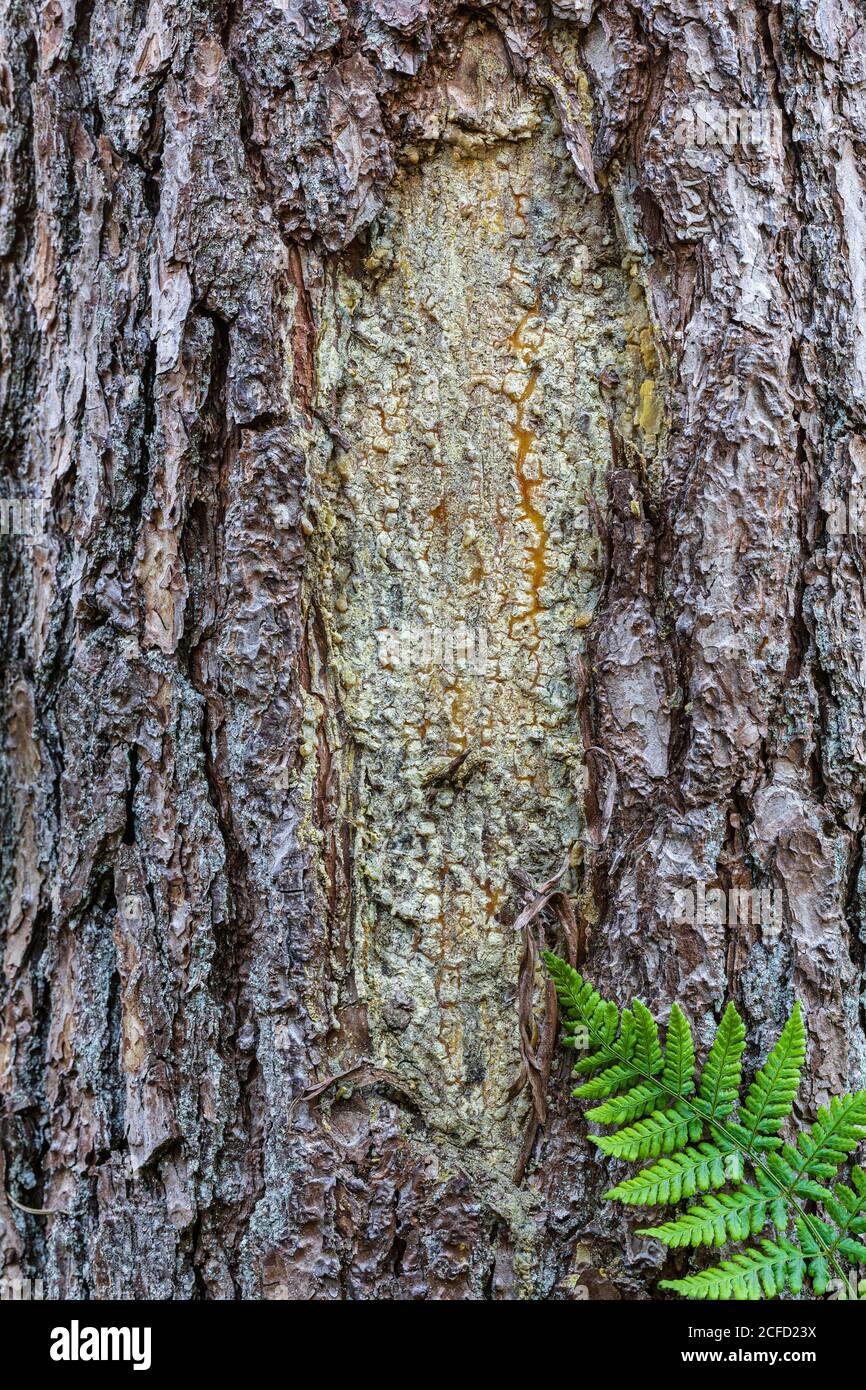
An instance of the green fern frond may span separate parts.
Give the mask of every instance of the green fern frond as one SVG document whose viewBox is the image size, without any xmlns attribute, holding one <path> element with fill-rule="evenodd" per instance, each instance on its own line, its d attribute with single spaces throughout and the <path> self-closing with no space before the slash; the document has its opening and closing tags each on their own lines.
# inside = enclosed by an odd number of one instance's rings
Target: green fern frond
<svg viewBox="0 0 866 1390">
<path fill-rule="evenodd" d="M 595 1123 L 611 1125 L 629 1124 L 663 1108 L 663 1103 L 672 1097 L 686 1097 L 694 1091 L 695 1054 L 690 1026 L 678 1006 L 674 1005 L 668 1027 L 662 1075 L 652 1082 L 643 1082 L 622 1094 L 616 1095 L 587 1112 L 587 1119 Z M 657 1058 L 653 1058 L 652 1064 L 655 1071 L 659 1070 Z"/>
<path fill-rule="evenodd" d="M 550 952 L 544 952 L 543 957 L 555 986 L 562 1011 L 567 1020 L 573 1023 L 583 1024 L 590 1028 L 611 1038 L 615 1036 L 619 1015 L 616 1005 L 601 998 L 592 986 L 567 962 Z M 612 1030 L 610 1024 L 613 1014 L 615 1018 Z"/>
<path fill-rule="evenodd" d="M 590 1136 L 591 1141 L 609 1156 L 635 1162 L 658 1157 L 664 1153 L 670 1153 L 680 1149 L 688 1142 L 700 1140 L 703 1130 L 703 1120 L 685 1107 L 678 1105 L 664 1111 L 656 1111 L 648 1117 L 613 1134 L 604 1136 Z"/>
<path fill-rule="evenodd" d="M 702 1072 L 698 1095 L 701 1110 L 709 1119 L 722 1120 L 730 1114 L 737 1098 L 740 1086 L 742 1057 L 745 1045 L 745 1027 L 734 1005 L 729 1003 L 722 1018 Z"/>
<path fill-rule="evenodd" d="M 787 1194 L 820 1200 L 823 1190 L 809 1179 L 832 1179 L 866 1134 L 866 1091 L 831 1099 L 829 1110 L 822 1107 L 810 1133 L 801 1133 L 797 1139 L 797 1149 L 785 1144 L 780 1152 L 767 1155 L 767 1166 Z"/>
<path fill-rule="evenodd" d="M 663 1062 L 658 1027 L 649 1010 L 639 1000 L 635 1000 L 632 1007 L 634 1011 L 636 1043 L 634 1054 L 635 1064 L 642 1074 L 651 1076 L 662 1070 Z"/>
<path fill-rule="evenodd" d="M 580 1087 L 572 1093 L 583 1100 L 602 1098 L 625 1088 L 635 1079 L 636 1073 L 623 1066 L 637 1046 L 634 1015 L 630 1010 L 623 1010 L 622 1017 L 615 1003 L 603 999 L 569 963 L 549 952 L 544 952 L 543 957 L 555 986 L 564 1018 L 564 1045 L 583 1051 L 585 1055 L 577 1059 L 572 1072 L 577 1076 L 605 1069 L 602 1077 L 596 1078 L 590 1090 Z"/>
<path fill-rule="evenodd" d="M 853 1189 L 844 1184 L 837 1184 L 833 1192 L 824 1200 L 827 1207 L 836 1223 L 857 1234 L 866 1233 L 866 1172 L 856 1166 L 852 1171 L 851 1177 Z"/>
<path fill-rule="evenodd" d="M 622 1094 L 615 1096 L 586 1112 L 586 1118 L 594 1123 L 613 1125 L 628 1124 L 656 1110 L 665 1098 L 665 1092 L 659 1085 L 641 1084 Z"/>
<path fill-rule="evenodd" d="M 742 1175 L 742 1157 L 735 1151 L 726 1152 L 714 1144 L 702 1143 L 665 1158 L 627 1179 L 605 1194 L 606 1199 L 618 1200 L 626 1204 L 648 1206 L 674 1204 L 699 1192 L 721 1188 L 729 1181 L 739 1181 Z"/>
<path fill-rule="evenodd" d="M 798 1136 L 797 1142 L 802 1154 L 806 1172 L 816 1177 L 830 1178 L 835 1176 L 836 1171 L 866 1136 L 866 1090 L 845 1096 L 831 1098 L 829 1109 L 821 1108 L 811 1133 Z"/>
<path fill-rule="evenodd" d="M 694 1092 L 694 1079 L 696 1059 L 694 1045 L 690 1025 L 678 1005 L 673 1004 L 667 1030 L 664 1067 L 661 1080 L 667 1091 L 683 1097 Z"/>
<path fill-rule="evenodd" d="M 610 1061 L 610 1048 L 616 1040 L 620 1025 L 619 1011 L 613 1003 L 606 1003 L 594 1015 L 592 1035 L 587 1023 L 579 1018 L 566 1018 L 564 1045 L 586 1051 L 588 1055 L 576 1063 L 575 1070 L 590 1070 L 601 1065 L 606 1056 Z M 626 1009 L 623 1021 L 622 1045 L 629 1049 L 633 1046 L 631 1013 Z"/>
<path fill-rule="evenodd" d="M 788 1204 L 778 1183 L 765 1167 L 757 1167 L 754 1173 L 755 1184 L 767 1199 L 768 1218 L 778 1232 L 784 1233 L 788 1227 L 790 1216 Z"/>
<path fill-rule="evenodd" d="M 866 1234 L 866 1173 L 856 1166 L 851 1173 L 853 1188 L 841 1183 L 823 1197 L 823 1205 L 835 1225 L 834 1245 L 847 1258 L 858 1264 L 866 1263 L 866 1244 L 852 1238 Z"/>
<path fill-rule="evenodd" d="M 583 1084 L 572 1092 L 573 1096 L 579 1099 L 596 1100 L 611 1096 L 633 1085 L 641 1075 L 631 1067 L 617 1063 L 607 1068 L 592 1080 Z"/>
<path fill-rule="evenodd" d="M 790 1114 L 799 1085 L 801 1068 L 805 1057 L 806 1039 L 798 1001 L 766 1063 L 756 1074 L 740 1112 L 739 1123 L 743 1128 L 746 1144 L 764 1148 L 767 1137 L 778 1135 L 784 1121 Z"/>
<path fill-rule="evenodd" d="M 690 1246 L 722 1246 L 730 1240 L 742 1240 L 751 1235 L 759 1235 L 767 1222 L 767 1198 L 752 1186 L 745 1184 L 735 1192 L 707 1196 L 701 1205 L 691 1208 L 674 1221 L 667 1222 L 658 1227 L 640 1228 L 638 1234 L 654 1237 L 671 1248 Z"/>
<path fill-rule="evenodd" d="M 796 1219 L 796 1226 L 802 1251 L 807 1258 L 809 1275 L 817 1293 L 824 1294 L 830 1285 L 831 1272 L 830 1261 L 837 1253 L 854 1265 L 866 1265 L 866 1244 L 855 1237 L 866 1233 L 866 1175 L 860 1167 L 852 1170 L 853 1188 L 841 1183 L 831 1191 L 825 1191 L 822 1201 L 833 1224 L 813 1215 L 808 1226 L 801 1216 Z"/>
<path fill-rule="evenodd" d="M 714 1037 L 695 1092 L 695 1052 L 691 1029 L 680 1009 L 673 1005 L 663 1045 L 657 1024 L 641 1000 L 621 1012 L 604 999 L 567 963 L 545 954 L 566 1019 L 566 1040 L 583 1051 L 574 1075 L 589 1077 L 573 1092 L 577 1098 L 602 1102 L 587 1111 L 587 1118 L 612 1130 L 590 1139 L 603 1154 L 630 1162 L 655 1160 L 608 1191 L 605 1198 L 650 1208 L 676 1205 L 700 1194 L 702 1200 L 659 1224 L 638 1230 L 672 1248 L 733 1245 L 752 1237 L 759 1242 L 710 1269 L 660 1285 L 697 1299 L 774 1297 L 787 1289 L 799 1294 L 807 1275 L 818 1296 L 829 1287 L 831 1278 L 846 1288 L 844 1262 L 858 1269 L 866 1264 L 866 1172 L 853 1166 L 849 1183 L 834 1181 L 866 1133 L 866 1091 L 831 1100 L 810 1129 L 786 1145 L 779 1132 L 792 1113 L 806 1050 L 805 1027 L 797 1004 L 769 1056 L 753 1078 L 737 1116 L 746 1028 L 733 1004 L 728 1004 Z"/>
<path fill-rule="evenodd" d="M 803 1219 L 798 1217 L 795 1223 L 801 1249 L 806 1260 L 808 1273 L 817 1294 L 822 1295 L 828 1290 L 831 1279 L 831 1267 L 826 1252 L 832 1241 L 832 1229 L 814 1217 L 812 1225 L 807 1225 Z"/>
<path fill-rule="evenodd" d="M 692 1298 L 704 1300 L 758 1300 L 762 1297 L 773 1298 L 789 1288 L 794 1295 L 802 1291 L 805 1262 L 802 1252 L 783 1236 L 778 1242 L 762 1240 L 759 1248 L 748 1249 L 715 1267 L 681 1279 L 660 1281 L 659 1288 L 668 1288 Z"/>
</svg>

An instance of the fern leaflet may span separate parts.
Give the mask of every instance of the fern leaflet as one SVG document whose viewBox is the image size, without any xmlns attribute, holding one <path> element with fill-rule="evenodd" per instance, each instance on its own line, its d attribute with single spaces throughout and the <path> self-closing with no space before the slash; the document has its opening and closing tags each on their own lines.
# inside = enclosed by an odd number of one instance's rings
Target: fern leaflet
<svg viewBox="0 0 866 1390">
<path fill-rule="evenodd" d="M 659 1287 L 672 1289 L 677 1292 L 696 1299 L 719 1300 L 730 1299 L 757 1300 L 763 1297 L 772 1298 L 789 1288 L 795 1295 L 802 1290 L 805 1261 L 802 1252 L 788 1240 L 781 1238 L 778 1242 L 762 1240 L 759 1248 L 751 1248 L 711 1269 L 681 1279 L 660 1281 Z"/>
<path fill-rule="evenodd" d="M 792 1113 L 806 1051 L 806 1033 L 798 1003 L 763 1066 L 755 1073 L 737 1112 L 746 1029 L 734 1005 L 729 1003 L 717 1028 L 695 1092 L 695 1048 L 689 1023 L 677 1005 L 673 1005 L 663 1045 L 657 1024 L 641 1000 L 622 1011 L 601 997 L 570 965 L 548 952 L 544 955 L 566 1018 L 566 1043 L 581 1050 L 575 1075 L 589 1077 L 573 1093 L 579 1099 L 599 1101 L 586 1115 L 609 1132 L 589 1136 L 602 1154 L 629 1162 L 650 1163 L 609 1190 L 605 1198 L 643 1207 L 676 1207 L 700 1194 L 702 1199 L 657 1225 L 640 1227 L 638 1233 L 661 1241 L 670 1249 L 736 1246 L 751 1237 L 756 1242 L 710 1268 L 659 1284 L 682 1295 L 702 1299 L 774 1297 L 788 1290 L 799 1294 L 807 1277 L 816 1295 L 825 1293 L 833 1277 L 845 1288 L 844 1262 L 856 1268 L 866 1264 L 866 1209 L 866 1172 L 852 1165 L 849 1180 L 828 1188 L 866 1134 L 866 1091 L 832 1099 L 809 1130 L 800 1131 L 795 1144 L 785 1143 L 780 1132 Z"/>
</svg>

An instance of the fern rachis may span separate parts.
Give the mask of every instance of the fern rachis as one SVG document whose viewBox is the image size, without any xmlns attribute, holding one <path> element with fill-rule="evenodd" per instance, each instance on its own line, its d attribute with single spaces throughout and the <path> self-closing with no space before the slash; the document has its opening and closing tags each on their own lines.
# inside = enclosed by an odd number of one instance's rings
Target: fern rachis
<svg viewBox="0 0 866 1390">
<path fill-rule="evenodd" d="M 755 1075 L 737 1118 L 732 1118 L 740 1090 L 745 1029 L 733 1004 L 727 1005 L 694 1093 L 695 1053 L 690 1027 L 677 1005 L 672 1011 L 663 1052 L 655 1020 L 639 1000 L 621 1014 L 565 962 L 547 952 L 545 957 L 564 1012 L 568 1045 L 583 1037 L 590 1045 L 574 1069 L 577 1077 L 597 1074 L 573 1091 L 578 1099 L 604 1100 L 587 1113 L 587 1118 L 617 1130 L 591 1139 L 605 1154 L 632 1161 L 656 1160 L 605 1194 L 607 1198 L 647 1207 L 676 1205 L 701 1193 L 703 1200 L 658 1226 L 639 1229 L 673 1248 L 735 1244 L 751 1235 L 760 1241 L 710 1270 L 659 1285 L 696 1298 L 758 1298 L 801 1289 L 807 1274 L 817 1294 L 826 1291 L 830 1268 L 846 1287 L 840 1255 L 854 1264 L 866 1263 L 866 1245 L 853 1237 L 866 1233 L 866 1173 L 854 1167 L 851 1188 L 841 1183 L 832 1191 L 825 1186 L 866 1135 L 866 1091 L 833 1100 L 808 1133 L 801 1133 L 794 1148 L 778 1136 L 793 1107 L 805 1053 L 805 1033 L 798 1004 L 765 1063 Z M 808 1210 L 803 1203 L 822 1204 L 826 1216 Z"/>
</svg>

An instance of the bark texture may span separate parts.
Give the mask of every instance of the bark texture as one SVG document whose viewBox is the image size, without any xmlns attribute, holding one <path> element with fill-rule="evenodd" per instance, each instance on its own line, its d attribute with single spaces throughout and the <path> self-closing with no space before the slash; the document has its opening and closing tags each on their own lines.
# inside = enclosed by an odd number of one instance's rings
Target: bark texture
<svg viewBox="0 0 866 1390">
<path fill-rule="evenodd" d="M 634 991 L 662 1014 L 678 999 L 704 1037 L 730 996 L 746 1016 L 755 1057 L 801 997 L 811 1033 L 806 1105 L 865 1080 L 863 798 L 866 769 L 866 595 L 861 537 L 828 524 L 841 499 L 866 481 L 866 13 L 860 0 L 454 4 L 432 0 L 151 0 L 8 0 L 0 20 L 0 419 L 5 495 L 45 500 L 44 537 L 1 537 L 3 698 L 0 1248 L 4 1276 L 42 1277 L 48 1297 L 499 1299 L 651 1296 L 664 1256 L 599 1199 L 609 1182 L 571 1110 L 537 947 L 556 942 L 622 1003 Z M 675 894 L 698 883 L 773 889 L 783 903 L 783 929 L 674 921 Z M 782 130 L 775 148 L 681 141 L 681 112 L 699 103 L 767 112 Z M 459 627 L 472 633 L 475 662 L 431 657 L 428 634 Z"/>
</svg>

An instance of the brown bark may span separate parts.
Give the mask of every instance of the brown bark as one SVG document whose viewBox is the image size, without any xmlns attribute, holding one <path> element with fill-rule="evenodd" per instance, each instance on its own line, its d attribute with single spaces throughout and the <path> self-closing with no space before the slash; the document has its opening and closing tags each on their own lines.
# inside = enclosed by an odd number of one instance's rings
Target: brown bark
<svg viewBox="0 0 866 1390">
<path fill-rule="evenodd" d="M 860 537 L 830 522 L 866 471 L 866 40 L 860 0 L 686 5 L 618 0 L 462 7 L 419 0 L 141 5 L 9 2 L 0 21 L 1 421 L 6 497 L 45 499 L 45 535 L 0 537 L 6 734 L 2 809 L 3 975 L 0 1035 L 0 1251 L 5 1275 L 40 1276 L 49 1297 L 497 1299 L 652 1296 L 663 1256 L 600 1201 L 608 1181 L 571 1108 L 537 955 L 540 940 L 587 955 L 587 974 L 622 1002 L 634 991 L 662 1014 L 678 999 L 704 1038 L 730 996 L 743 1011 L 756 1057 L 801 997 L 811 1033 L 806 1105 L 864 1080 L 863 967 L 864 588 Z M 697 883 L 772 889 L 784 906 L 780 936 L 746 925 L 676 923 L 674 898 Z M 679 139 L 680 114 L 699 103 L 769 114 L 782 130 L 778 148 Z M 458 627 L 485 634 L 487 662 L 472 673 L 386 654 L 389 640 Z"/>
</svg>

